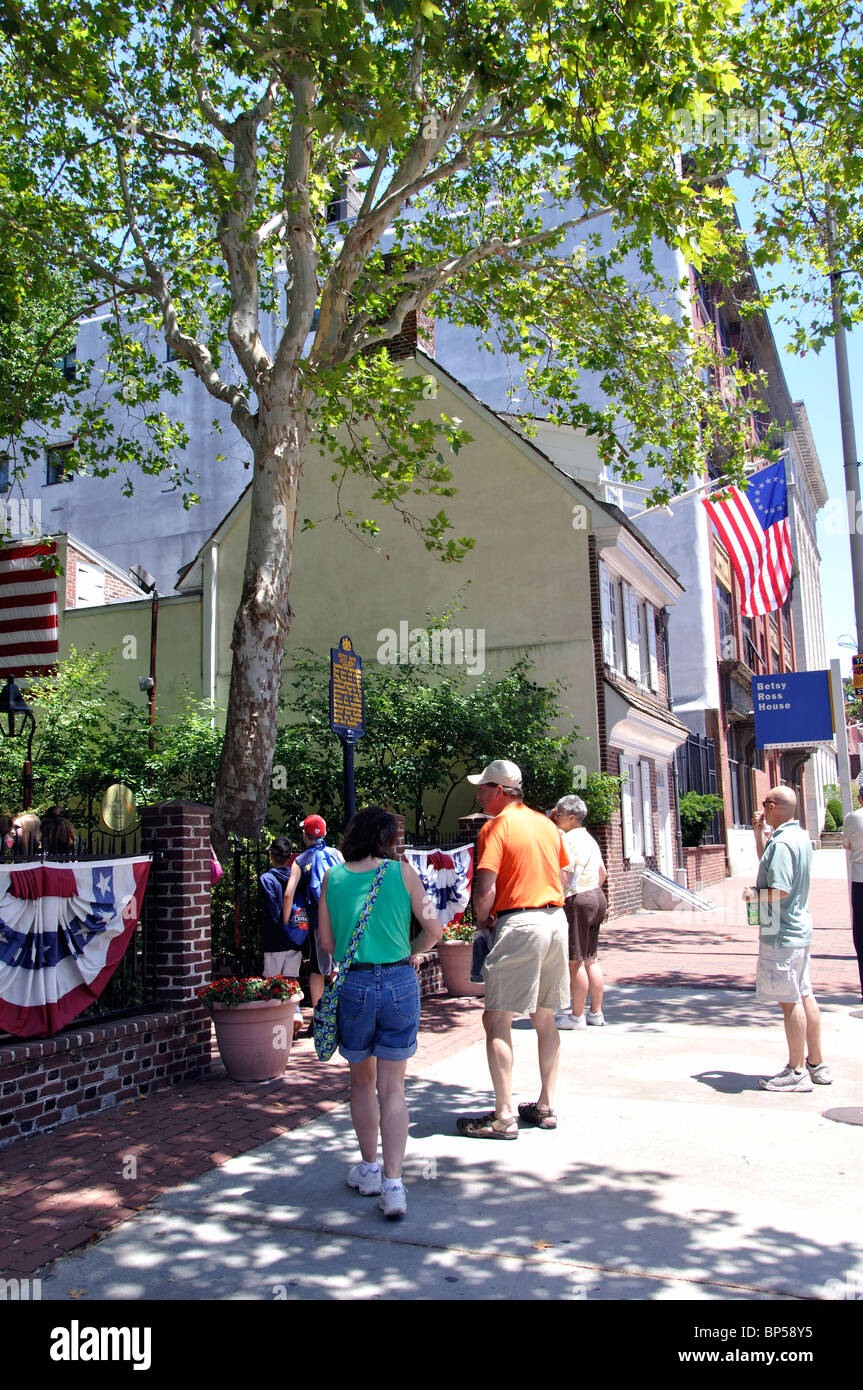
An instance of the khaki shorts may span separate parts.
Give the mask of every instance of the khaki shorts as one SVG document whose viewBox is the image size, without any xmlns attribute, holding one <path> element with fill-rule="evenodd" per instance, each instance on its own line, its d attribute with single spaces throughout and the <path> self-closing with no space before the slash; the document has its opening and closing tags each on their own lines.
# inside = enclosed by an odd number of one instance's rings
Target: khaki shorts
<svg viewBox="0 0 863 1390">
<path fill-rule="evenodd" d="M 760 942 L 756 980 L 756 1002 L 798 1004 L 801 999 L 812 994 L 809 967 L 810 948 L 779 947 Z"/>
<path fill-rule="evenodd" d="M 570 987 L 568 961 L 567 923 L 563 908 L 543 908 L 506 913 L 499 918 L 493 947 L 483 967 L 485 986 L 484 1010 L 529 1014 L 540 1008 L 562 1011 L 570 1008 Z"/>
<path fill-rule="evenodd" d="M 298 978 L 302 957 L 302 949 L 292 950 L 293 951 L 270 952 L 264 953 L 264 977 L 268 978 L 275 975 L 279 975 L 289 978 Z"/>
</svg>

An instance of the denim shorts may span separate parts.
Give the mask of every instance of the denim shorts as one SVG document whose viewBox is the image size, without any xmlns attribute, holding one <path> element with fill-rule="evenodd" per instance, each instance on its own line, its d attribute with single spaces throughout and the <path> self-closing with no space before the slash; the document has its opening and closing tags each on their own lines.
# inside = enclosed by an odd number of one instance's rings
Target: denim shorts
<svg viewBox="0 0 863 1390">
<path fill-rule="evenodd" d="M 389 1060 L 406 1060 L 416 1052 L 420 1010 L 420 995 L 418 978 L 413 966 L 378 967 L 349 971 L 340 990 L 338 1010 L 339 1051 L 348 1062 L 360 1062 L 371 1056 Z"/>
</svg>

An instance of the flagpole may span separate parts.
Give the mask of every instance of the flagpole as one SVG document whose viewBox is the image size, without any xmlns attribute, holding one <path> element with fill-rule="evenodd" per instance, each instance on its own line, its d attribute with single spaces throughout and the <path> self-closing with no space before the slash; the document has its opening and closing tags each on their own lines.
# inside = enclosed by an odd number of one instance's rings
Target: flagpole
<svg viewBox="0 0 863 1390">
<path fill-rule="evenodd" d="M 841 270 L 831 269 L 830 277 L 836 366 L 849 531 L 857 645 L 857 653 L 863 652 L 863 543 L 857 529 L 861 511 L 861 498 L 857 452 L 848 362 L 846 331 L 842 319 Z M 828 238 L 831 267 L 834 253 L 834 228 L 833 213 L 828 213 Z"/>
</svg>

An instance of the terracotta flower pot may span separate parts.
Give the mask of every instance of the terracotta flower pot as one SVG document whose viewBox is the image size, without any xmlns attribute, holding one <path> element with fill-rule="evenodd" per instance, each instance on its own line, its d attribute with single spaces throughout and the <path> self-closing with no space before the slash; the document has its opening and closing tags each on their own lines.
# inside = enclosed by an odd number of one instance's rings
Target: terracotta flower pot
<svg viewBox="0 0 863 1390">
<path fill-rule="evenodd" d="M 471 996 L 475 997 L 484 995 L 484 984 L 470 982 L 470 973 L 473 945 L 469 942 L 439 942 L 437 948 L 445 987 L 450 994 L 456 996 Z"/>
<path fill-rule="evenodd" d="M 212 1009 L 218 1046 L 229 1078 L 238 1081 L 263 1081 L 277 1078 L 284 1072 L 293 1042 L 293 1019 L 298 1000 L 275 1000 L 253 1001 L 232 1006 L 213 1004 Z"/>
</svg>

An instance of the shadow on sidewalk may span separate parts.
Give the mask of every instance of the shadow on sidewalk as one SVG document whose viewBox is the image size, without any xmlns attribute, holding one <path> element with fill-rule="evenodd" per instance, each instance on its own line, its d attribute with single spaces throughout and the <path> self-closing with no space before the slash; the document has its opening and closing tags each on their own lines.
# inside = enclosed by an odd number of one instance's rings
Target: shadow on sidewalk
<svg viewBox="0 0 863 1390">
<path fill-rule="evenodd" d="M 576 1134 L 523 1129 L 516 1143 L 462 1140 L 453 1133 L 456 1115 L 487 1107 L 487 1098 L 468 1088 L 417 1079 L 409 1085 L 413 1121 L 405 1171 L 410 1210 L 404 1223 L 383 1222 L 375 1201 L 346 1190 L 345 1173 L 356 1152 L 345 1112 L 333 1112 L 310 1130 L 296 1132 L 171 1196 L 144 1219 L 127 1223 L 82 1257 L 61 1262 L 44 1283 L 43 1298 L 63 1298 L 66 1286 L 87 1288 L 89 1298 L 252 1299 L 437 1298 L 592 1298 L 602 1285 L 604 1297 L 655 1298 L 679 1279 L 752 1296 L 824 1297 L 828 1279 L 848 1277 L 859 1267 L 860 1249 L 850 1240 L 821 1243 L 789 1220 L 754 1219 L 733 1181 L 724 1179 L 721 1161 L 700 1175 L 697 1206 L 677 1211 L 692 1178 L 663 1166 L 641 1168 L 580 1162 L 572 1154 Z"/>
</svg>

